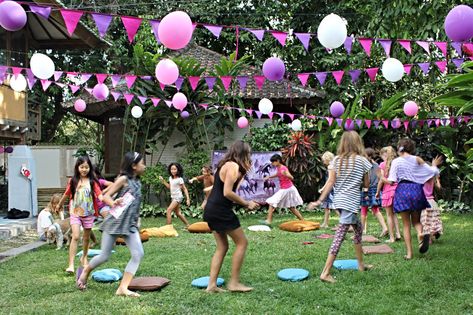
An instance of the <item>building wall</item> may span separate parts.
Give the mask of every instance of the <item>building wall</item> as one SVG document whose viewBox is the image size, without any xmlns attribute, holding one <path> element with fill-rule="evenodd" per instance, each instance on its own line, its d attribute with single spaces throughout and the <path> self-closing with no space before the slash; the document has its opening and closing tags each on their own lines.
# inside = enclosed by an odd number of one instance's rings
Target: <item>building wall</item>
<svg viewBox="0 0 473 315">
<path fill-rule="evenodd" d="M 0 123 L 7 124 L 13 122 L 18 123 L 15 125 L 21 125 L 26 126 L 27 122 L 26 101 L 26 93 L 20 92 L 16 92 L 8 87 L 4 86 L 0 86 Z"/>
</svg>

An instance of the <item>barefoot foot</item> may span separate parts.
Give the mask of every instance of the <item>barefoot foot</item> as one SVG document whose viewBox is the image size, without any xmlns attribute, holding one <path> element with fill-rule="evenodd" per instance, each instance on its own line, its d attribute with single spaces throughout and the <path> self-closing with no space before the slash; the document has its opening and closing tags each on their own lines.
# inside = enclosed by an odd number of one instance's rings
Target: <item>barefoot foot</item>
<svg viewBox="0 0 473 315">
<path fill-rule="evenodd" d="M 253 290 L 253 288 L 251 287 L 246 286 L 240 283 L 235 283 L 237 284 L 229 284 L 227 287 L 229 291 L 234 292 L 249 292 Z"/>
<path fill-rule="evenodd" d="M 331 283 L 336 283 L 336 280 L 329 274 L 327 275 L 322 275 L 321 274 L 320 279 L 322 282 Z"/>
<path fill-rule="evenodd" d="M 118 296 L 133 297 L 140 297 L 140 294 L 137 293 L 129 290 L 127 289 L 122 289 L 118 288 L 115 294 Z"/>
<path fill-rule="evenodd" d="M 404 259 L 407 260 L 411 260 L 412 258 L 412 256 L 406 255 L 404 255 Z"/>
<path fill-rule="evenodd" d="M 222 293 L 227 292 L 227 290 L 217 287 L 208 287 L 205 291 L 208 293 Z"/>
<path fill-rule="evenodd" d="M 359 271 L 364 272 L 362 271 L 367 271 L 373 269 L 374 266 L 370 264 L 363 264 L 363 265 L 360 269 L 359 267 Z"/>
</svg>

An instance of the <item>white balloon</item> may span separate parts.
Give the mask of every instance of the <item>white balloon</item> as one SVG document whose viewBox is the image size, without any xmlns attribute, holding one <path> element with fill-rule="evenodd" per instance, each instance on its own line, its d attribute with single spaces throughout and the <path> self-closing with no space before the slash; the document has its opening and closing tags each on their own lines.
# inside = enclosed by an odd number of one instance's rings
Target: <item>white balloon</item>
<svg viewBox="0 0 473 315">
<path fill-rule="evenodd" d="M 27 86 L 27 82 L 25 78 L 22 74 L 18 74 L 16 78 L 15 77 L 14 75 L 11 76 L 10 81 L 10 86 L 14 91 L 18 92 L 22 92 L 26 90 Z"/>
<path fill-rule="evenodd" d="M 55 69 L 55 67 L 54 63 L 51 59 L 51 58 L 46 55 L 40 53 L 36 53 L 31 57 L 30 61 L 30 65 L 32 73 L 33 73 L 37 78 L 45 80 L 50 78 L 54 75 Z"/>
<path fill-rule="evenodd" d="M 317 32 L 317 36 L 321 44 L 325 47 L 329 49 L 334 49 L 343 45 L 347 37 L 347 32 L 346 21 L 339 16 L 333 13 L 324 17 L 324 18 L 319 25 Z"/>
<path fill-rule="evenodd" d="M 273 104 L 272 103 L 269 99 L 265 98 L 264 98 L 262 99 L 261 99 L 258 106 L 259 110 L 262 114 L 266 114 L 266 115 L 272 112 L 273 108 Z"/>
<path fill-rule="evenodd" d="M 295 131 L 300 131 L 302 128 L 302 124 L 300 120 L 299 119 L 295 119 L 291 124 L 291 128 Z"/>
<path fill-rule="evenodd" d="M 131 115 L 135 118 L 140 118 L 142 116 L 143 112 L 142 108 L 138 106 L 133 106 L 131 110 Z"/>
<path fill-rule="evenodd" d="M 398 60 L 394 58 L 389 58 L 384 61 L 384 62 L 382 66 L 382 73 L 385 79 L 391 82 L 396 82 L 402 79 L 402 78 L 404 74 L 404 68 L 402 63 Z"/>
</svg>

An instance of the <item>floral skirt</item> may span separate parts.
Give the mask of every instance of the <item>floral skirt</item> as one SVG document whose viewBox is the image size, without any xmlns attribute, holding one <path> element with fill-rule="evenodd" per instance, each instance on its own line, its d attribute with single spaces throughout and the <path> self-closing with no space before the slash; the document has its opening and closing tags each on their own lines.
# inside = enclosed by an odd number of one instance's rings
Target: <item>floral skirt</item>
<svg viewBox="0 0 473 315">
<path fill-rule="evenodd" d="M 429 201 L 430 207 L 422 211 L 421 218 L 421 223 L 423 227 L 423 234 L 434 234 L 438 233 L 443 234 L 443 225 L 440 216 L 440 210 L 435 200 L 431 199 Z"/>
</svg>

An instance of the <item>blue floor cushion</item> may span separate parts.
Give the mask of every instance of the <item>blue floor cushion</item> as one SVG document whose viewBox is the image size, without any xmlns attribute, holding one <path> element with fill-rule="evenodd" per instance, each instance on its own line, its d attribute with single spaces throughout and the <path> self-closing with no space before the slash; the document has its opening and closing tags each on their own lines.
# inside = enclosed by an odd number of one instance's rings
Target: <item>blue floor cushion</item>
<svg viewBox="0 0 473 315">
<path fill-rule="evenodd" d="M 288 268 L 280 271 L 279 271 L 277 275 L 279 279 L 286 281 L 301 281 L 309 277 L 309 271 L 308 271 L 304 269 L 292 268 Z"/>
<path fill-rule="evenodd" d="M 123 276 L 121 271 L 117 269 L 101 269 L 103 270 L 98 270 L 93 272 L 92 275 L 92 279 L 98 282 L 112 282 L 119 281 L 122 277 Z"/>
<path fill-rule="evenodd" d="M 87 256 L 89 257 L 93 257 L 98 255 L 102 252 L 101 251 L 100 249 L 89 249 L 88 252 Z M 83 253 L 83 252 L 82 250 L 75 255 L 81 257 Z M 116 250 L 112 250 L 112 253 L 116 252 L 114 251 Z"/>
<path fill-rule="evenodd" d="M 191 285 L 198 288 L 207 288 L 209 280 L 209 277 L 207 276 L 205 277 L 203 277 L 195 279 L 191 282 Z M 217 278 L 217 286 L 221 287 L 224 283 L 224 279 L 220 278 Z"/>
<path fill-rule="evenodd" d="M 336 268 L 340 270 L 357 270 L 358 268 L 358 264 L 357 260 L 351 259 L 353 260 L 336 260 L 333 265 Z"/>
</svg>

